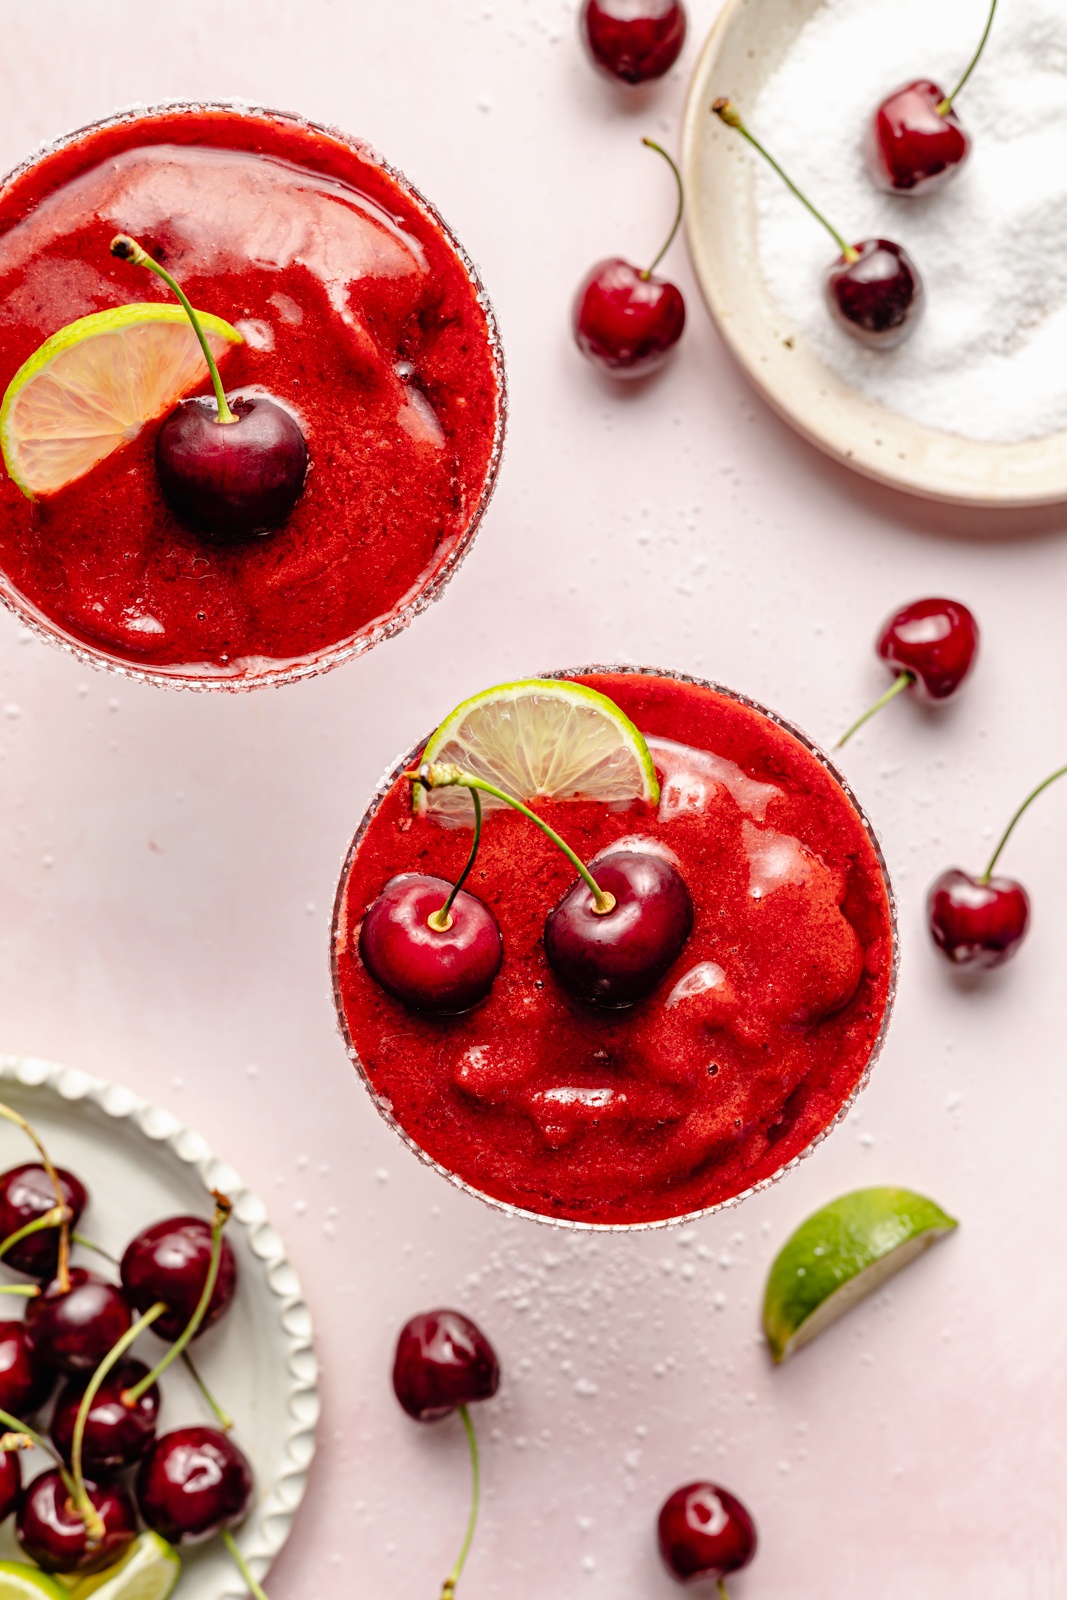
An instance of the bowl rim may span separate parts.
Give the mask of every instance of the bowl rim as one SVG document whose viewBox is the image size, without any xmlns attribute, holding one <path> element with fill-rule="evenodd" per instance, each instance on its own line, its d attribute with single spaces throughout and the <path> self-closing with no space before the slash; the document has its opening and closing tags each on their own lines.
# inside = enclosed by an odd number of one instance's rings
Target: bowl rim
<svg viewBox="0 0 1067 1600">
<path fill-rule="evenodd" d="M 731 1197 L 687 1212 L 634 1223 L 595 1222 L 551 1216 L 498 1198 L 476 1187 L 425 1151 L 394 1115 L 388 1096 L 381 1094 L 372 1082 L 351 1037 L 341 990 L 337 953 L 339 932 L 350 868 L 364 836 L 384 800 L 404 771 L 415 765 L 434 729 L 395 762 L 380 779 L 346 852 L 335 894 L 330 929 L 330 973 L 338 1030 L 346 1051 L 380 1116 L 418 1158 L 455 1187 L 505 1215 L 565 1230 L 594 1234 L 646 1232 L 690 1224 L 737 1205 L 774 1184 L 809 1156 L 846 1117 L 869 1080 L 886 1041 L 898 986 L 900 951 L 897 903 L 885 856 L 875 829 L 846 778 L 820 746 L 792 722 L 747 695 L 716 682 L 679 671 L 635 664 L 596 664 L 535 673 L 530 676 L 548 679 L 573 679 L 602 674 L 650 676 L 707 689 L 753 711 L 796 739 L 822 766 L 843 793 L 862 824 L 878 863 L 886 893 L 892 950 L 885 1005 L 877 1034 L 866 1062 L 851 1091 L 832 1118 L 805 1147 L 773 1173 Z"/>
<path fill-rule="evenodd" d="M 321 1404 L 311 1315 L 296 1272 L 260 1198 L 245 1185 L 234 1169 L 215 1156 L 205 1139 L 174 1116 L 126 1087 L 83 1071 L 36 1057 L 0 1054 L 0 1099 L 6 1082 L 32 1093 L 46 1091 L 67 1104 L 89 1101 L 111 1121 L 132 1123 L 148 1144 L 165 1145 L 175 1161 L 193 1169 L 208 1197 L 216 1190 L 224 1192 L 233 1203 L 232 1224 L 243 1226 L 249 1248 L 276 1303 L 275 1334 L 279 1350 L 284 1350 L 285 1408 L 290 1422 L 279 1442 L 280 1465 L 269 1483 L 257 1484 L 257 1493 L 235 1537 L 254 1574 L 262 1579 L 288 1539 L 305 1491 L 316 1448 L 316 1433 Z"/>
<path fill-rule="evenodd" d="M 769 43 L 792 39 L 823 0 L 773 0 L 755 7 L 749 0 L 726 0 L 704 43 L 691 77 L 682 119 L 682 172 L 686 195 L 685 228 L 691 262 L 707 308 L 727 348 L 761 397 L 800 435 L 842 465 L 877 482 L 928 500 L 974 508 L 1020 508 L 1054 505 L 1067 501 L 1067 430 L 1013 443 L 975 440 L 911 420 L 852 388 L 808 346 L 765 286 L 759 267 L 752 199 L 752 165 L 747 161 L 728 166 L 734 136 L 709 113 L 717 95 L 740 95 L 737 74 L 749 76 L 755 86 L 770 57 Z M 738 59 L 733 73 L 723 62 L 731 54 Z"/>
<path fill-rule="evenodd" d="M 189 691 L 240 693 L 317 677 L 400 633 L 438 598 L 464 560 L 486 514 L 496 486 L 503 456 L 508 410 L 508 384 L 503 346 L 496 314 L 477 267 L 435 205 L 369 143 L 332 125 L 235 97 L 226 99 L 178 99 L 127 106 L 41 144 L 0 178 L 0 195 L 42 161 L 85 138 L 110 129 L 188 112 L 227 114 L 297 127 L 337 142 L 386 174 L 441 233 L 466 274 L 486 321 L 487 340 L 496 388 L 496 410 L 492 446 L 478 498 L 463 530 L 443 559 L 430 565 L 432 576 L 385 615 L 349 637 L 310 656 L 279 660 L 265 670 L 249 673 L 204 670 L 194 663 L 170 667 L 142 666 L 71 636 L 17 590 L 0 569 L 0 602 L 37 635 L 84 663 L 136 682 Z"/>
</svg>

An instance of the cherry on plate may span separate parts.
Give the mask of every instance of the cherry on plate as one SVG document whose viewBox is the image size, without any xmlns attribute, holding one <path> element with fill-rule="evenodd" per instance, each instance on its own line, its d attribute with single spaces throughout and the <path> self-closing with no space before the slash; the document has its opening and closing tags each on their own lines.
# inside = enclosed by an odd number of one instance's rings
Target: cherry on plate
<svg viewBox="0 0 1067 1600">
<path fill-rule="evenodd" d="M 0 1408 L 17 1417 L 27 1418 L 44 1404 L 55 1384 L 54 1374 L 33 1349 L 29 1340 L 25 1321 L 19 1320 L 0 1321 Z"/>
<path fill-rule="evenodd" d="M 693 925 L 693 905 L 685 882 L 675 865 L 658 854 L 634 849 L 614 849 L 591 864 L 598 887 L 615 901 L 610 911 L 598 912 L 586 882 L 578 880 L 545 919 L 544 948 L 549 965 L 567 992 L 598 1008 L 631 1006 L 653 991 L 683 948 Z"/>
<path fill-rule="evenodd" d="M 583 0 L 579 18 L 580 33 L 591 61 L 603 74 L 625 84 L 635 86 L 662 77 L 675 63 L 685 43 L 687 28 L 686 10 L 680 0 Z"/>
<path fill-rule="evenodd" d="M 359 935 L 359 954 L 369 974 L 383 989 L 412 1008 L 438 1014 L 455 1014 L 469 1010 L 488 995 L 504 958 L 500 928 L 491 910 L 479 899 L 461 889 L 452 899 L 445 928 L 436 921 L 455 886 L 440 877 L 406 872 L 390 879 L 364 916 Z"/>
<path fill-rule="evenodd" d="M 22 1493 L 21 1451 L 16 1449 L 0 1451 L 0 1521 L 5 1520 L 17 1507 Z"/>
<path fill-rule="evenodd" d="M 680 1487 L 670 1495 L 660 1510 L 658 1521 L 658 1539 L 661 1555 L 672 1576 L 685 1583 L 704 1578 L 722 1581 L 726 1576 L 747 1566 L 753 1559 L 758 1544 L 755 1525 L 745 1506 L 728 1490 L 707 1481 L 697 1481 Z"/>
<path fill-rule="evenodd" d="M 152 1332 L 170 1343 L 178 1339 L 193 1316 L 207 1280 L 212 1254 L 212 1226 L 197 1216 L 181 1215 L 162 1220 L 146 1228 L 131 1241 L 123 1255 L 120 1272 L 123 1289 L 129 1301 L 142 1315 L 158 1302 L 163 1301 L 168 1308 L 152 1325 Z M 223 1236 L 215 1286 L 206 1313 L 195 1337 L 199 1337 L 228 1310 L 237 1286 L 237 1263 L 232 1247 Z"/>
<path fill-rule="evenodd" d="M 892 92 L 878 107 L 870 125 L 866 147 L 867 167 L 875 184 L 887 192 L 910 195 L 926 194 L 944 185 L 968 157 L 972 143 L 951 106 L 942 111 L 945 100 L 944 92 L 930 79 L 919 79 Z"/>
<path fill-rule="evenodd" d="M 38 1163 L 29 1163 L 14 1167 L 0 1175 L 0 1241 L 54 1209 L 57 1204 L 56 1190 L 44 1166 Z M 2 1257 L 5 1265 L 39 1279 L 52 1279 L 58 1267 L 59 1226 L 31 1234 L 11 1247 Z M 75 1175 L 61 1168 L 56 1168 L 64 1202 L 72 1212 L 70 1227 L 76 1226 L 88 1201 L 86 1189 Z"/>
<path fill-rule="evenodd" d="M 21 1549 L 46 1572 L 85 1575 L 114 1565 L 122 1556 L 137 1534 L 137 1514 L 127 1491 L 119 1484 L 99 1484 L 86 1480 L 85 1489 L 104 1526 L 103 1538 L 90 1543 L 84 1519 L 74 1506 L 59 1470 L 53 1468 L 34 1479 L 24 1492 L 16 1515 L 16 1536 Z"/>
<path fill-rule="evenodd" d="M 136 1498 L 144 1523 L 173 1544 L 203 1540 L 240 1522 L 245 1517 L 253 1490 L 253 1474 L 247 1457 L 227 1434 L 208 1426 L 193 1426 L 175 1429 L 154 1441 L 142 1459 L 136 1476 Z"/>
<path fill-rule="evenodd" d="M 415 1316 L 405 1324 L 398 1338 L 393 1369 L 393 1385 L 397 1400 L 410 1417 L 422 1422 L 435 1422 L 462 1406 L 490 1398 L 497 1391 L 500 1376 L 498 1360 L 490 1342 L 476 1324 L 456 1310 L 440 1309 Z"/>
<path fill-rule="evenodd" d="M 82 1458 L 85 1469 L 92 1475 L 115 1473 L 139 1460 L 155 1436 L 160 1403 L 159 1387 L 154 1384 L 131 1406 L 124 1403 L 123 1394 L 147 1375 L 149 1369 L 142 1361 L 131 1358 L 119 1362 L 103 1381 L 88 1411 L 83 1438 Z M 87 1382 L 70 1379 L 57 1398 L 49 1430 L 52 1441 L 65 1461 L 70 1462 L 75 1422 Z"/>
<path fill-rule="evenodd" d="M 70 1268 L 70 1286 L 65 1290 L 55 1279 L 28 1303 L 26 1315 L 27 1335 L 34 1353 L 40 1360 L 68 1375 L 90 1375 L 115 1343 L 133 1324 L 128 1303 L 119 1289 L 84 1268 Z"/>
</svg>

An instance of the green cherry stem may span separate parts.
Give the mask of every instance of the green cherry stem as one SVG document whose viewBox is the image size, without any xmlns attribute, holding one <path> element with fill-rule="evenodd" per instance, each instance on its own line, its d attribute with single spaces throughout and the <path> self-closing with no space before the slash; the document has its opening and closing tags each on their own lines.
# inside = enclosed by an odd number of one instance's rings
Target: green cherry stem
<svg viewBox="0 0 1067 1600">
<path fill-rule="evenodd" d="M 58 1174 L 40 1138 L 27 1120 L 19 1113 L 5 1104 L 0 1103 L 0 1117 L 12 1123 L 27 1135 L 37 1150 L 44 1168 L 52 1185 L 56 1198 L 57 1208 L 66 1214 L 65 1218 L 59 1225 L 60 1231 L 56 1277 L 56 1282 L 60 1291 L 64 1293 L 70 1289 L 69 1264 L 70 1234 L 69 1223 L 70 1214 L 66 1205 L 62 1186 Z"/>
<path fill-rule="evenodd" d="M 39 1285 L 10 1284 L 0 1286 L 0 1294 L 10 1294 L 31 1298 L 35 1297 L 41 1293 Z"/>
<path fill-rule="evenodd" d="M 402 776 L 429 789 L 458 786 L 466 787 L 472 791 L 477 790 L 490 794 L 535 823 L 541 830 L 567 857 L 590 889 L 595 913 L 603 915 L 613 910 L 616 903 L 615 897 L 608 891 L 601 890 L 587 867 L 560 835 L 523 803 L 496 786 L 450 763 L 425 763 L 416 771 L 405 772 Z"/>
<path fill-rule="evenodd" d="M 59 1226 L 65 1221 L 69 1223 L 72 1218 L 72 1213 L 66 1205 L 57 1205 L 47 1212 L 15 1231 L 0 1242 L 0 1258 L 23 1239 L 39 1231 Z"/>
<path fill-rule="evenodd" d="M 85 1487 L 82 1460 L 85 1429 L 88 1417 L 97 1394 L 106 1377 L 137 1338 L 167 1309 L 165 1303 L 160 1300 L 131 1325 L 102 1359 L 90 1378 L 81 1398 L 73 1430 L 71 1449 L 71 1465 L 75 1489 L 74 1500 L 92 1537 L 95 1526 L 97 1542 L 103 1534 L 103 1525 L 87 1494 Z"/>
<path fill-rule="evenodd" d="M 721 1600 L 729 1600 L 729 1596 L 726 1587 L 724 1579 L 720 1577 L 717 1581 L 716 1588 Z"/>
<path fill-rule="evenodd" d="M 664 244 L 648 268 L 640 272 L 639 276 L 644 281 L 648 281 L 673 242 L 682 220 L 684 204 L 684 194 L 681 176 L 675 161 L 661 145 L 648 137 L 643 137 L 642 144 L 646 147 L 659 153 L 669 165 L 675 179 L 677 190 L 677 203 L 674 221 Z"/>
<path fill-rule="evenodd" d="M 480 1497 L 480 1460 L 475 1432 L 466 1404 L 457 1408 L 467 1436 L 471 1459 L 472 1479 L 472 1490 L 471 1509 L 465 1536 L 458 1558 L 449 1575 L 443 1583 L 440 1600 L 452 1600 L 457 1585 L 471 1547 L 479 1513 Z"/>
<path fill-rule="evenodd" d="M 838 740 L 835 748 L 840 748 L 873 716 L 900 693 L 916 681 L 915 674 L 909 671 L 905 671 L 898 674 L 890 688 L 853 723 Z"/>
<path fill-rule="evenodd" d="M 51 1443 L 23 1421 L 0 1408 L 0 1422 L 11 1434 L 25 1437 L 35 1446 L 51 1457 L 56 1464 L 68 1493 L 73 1500 L 76 1491 L 74 1480 Z"/>
<path fill-rule="evenodd" d="M 232 1204 L 227 1197 L 215 1192 L 216 1205 L 212 1223 L 212 1251 L 207 1274 L 200 1298 L 191 1318 L 182 1333 L 155 1367 L 131 1388 L 123 1392 L 122 1401 L 131 1410 L 142 1396 L 182 1354 L 200 1327 L 207 1312 L 217 1281 L 221 1258 L 223 1232 L 232 1211 Z"/>
<path fill-rule="evenodd" d="M 445 932 L 452 927 L 451 907 L 474 865 L 480 842 L 482 822 L 482 808 L 480 798 L 476 790 L 471 789 L 471 796 L 475 813 L 474 836 L 467 862 L 462 872 L 452 888 L 444 905 L 438 911 L 432 912 L 426 921 L 432 930 L 439 932 Z"/>
<path fill-rule="evenodd" d="M 118 258 L 148 269 L 161 279 L 179 300 L 187 315 L 202 349 L 209 371 L 217 402 L 217 423 L 230 424 L 239 420 L 228 404 L 215 360 L 196 311 L 175 278 L 148 254 L 138 242 L 123 233 L 111 240 L 110 253 Z"/>
<path fill-rule="evenodd" d="M 985 872 L 979 882 L 988 885 L 997 862 L 1017 823 L 1028 808 L 1041 793 L 1057 780 L 1067 774 L 1067 765 L 1056 770 L 1038 785 L 1027 797 L 1012 816 L 993 853 Z"/>
<path fill-rule="evenodd" d="M 71 1242 L 89 1250 L 104 1258 L 112 1265 L 117 1267 L 119 1263 L 117 1259 L 107 1251 L 79 1233 L 72 1231 Z"/>
<path fill-rule="evenodd" d="M 992 27 L 997 4 L 997 0 L 991 0 L 991 3 L 984 30 L 977 48 L 963 75 L 950 95 L 941 100 L 936 108 L 937 114 L 943 117 L 951 110 L 953 103 L 964 87 L 977 65 L 982 55 Z"/>
<path fill-rule="evenodd" d="M 713 104 L 711 109 L 725 124 L 738 132 L 760 154 L 797 198 L 826 230 L 838 246 L 844 261 L 852 263 L 859 259 L 859 254 L 830 223 L 797 186 L 764 146 L 747 128 L 733 102 L 726 98 L 719 98 Z"/>
<path fill-rule="evenodd" d="M 269 1600 L 265 1592 L 252 1574 L 232 1534 L 229 1529 L 223 1529 L 221 1535 L 223 1541 L 254 1600 Z"/>
<path fill-rule="evenodd" d="M 202 1378 L 188 1350 L 183 1350 L 181 1359 L 206 1403 L 216 1418 L 222 1430 L 227 1433 L 234 1427 L 233 1419 L 215 1399 Z"/>
</svg>

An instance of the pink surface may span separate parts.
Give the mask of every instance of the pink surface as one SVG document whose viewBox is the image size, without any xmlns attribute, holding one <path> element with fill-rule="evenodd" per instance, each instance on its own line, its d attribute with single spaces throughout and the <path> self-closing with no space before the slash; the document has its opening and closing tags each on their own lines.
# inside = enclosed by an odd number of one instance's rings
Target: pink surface
<svg viewBox="0 0 1067 1600">
<path fill-rule="evenodd" d="M 486 1325 L 505 1365 L 501 1396 L 483 1411 L 487 1514 L 460 1593 L 471 1599 L 663 1600 L 676 1591 L 653 1554 L 653 1517 L 667 1490 L 707 1472 L 751 1504 L 763 1539 L 756 1565 L 731 1586 L 736 1600 L 1052 1599 L 1067 1585 L 1061 1491 L 1067 1394 L 1062 1003 L 1067 926 L 1062 793 L 1029 816 L 1003 865 L 1034 892 L 1034 929 L 1015 966 L 973 988 L 955 982 L 924 940 L 921 899 L 942 866 L 981 867 L 994 833 L 1029 786 L 1064 758 L 1066 511 L 997 518 L 949 512 L 893 496 L 828 465 L 766 412 L 731 366 L 700 308 L 680 246 L 669 259 L 693 313 L 677 362 L 650 384 L 621 394 L 600 383 L 569 345 L 569 295 L 592 261 L 610 252 L 653 253 L 673 199 L 640 134 L 674 138 L 686 74 L 715 8 L 699 2 L 679 75 L 623 107 L 582 59 L 563 0 L 190 1 L 177 13 L 120 0 L 38 0 L 6 17 L 0 160 L 132 100 L 239 94 L 337 123 L 370 139 L 439 205 L 483 270 L 501 320 L 513 387 L 510 438 L 498 494 L 473 551 L 441 602 L 405 635 L 318 682 L 234 701 L 156 692 L 91 673 L 0 618 L 0 1008 L 3 1049 L 44 1054 L 127 1082 L 196 1125 L 270 1202 L 317 1315 L 326 1415 L 308 1502 L 270 1584 L 272 1600 L 315 1600 L 340 1591 L 405 1600 L 434 1595 L 461 1536 L 468 1482 L 459 1427 L 419 1428 L 402 1416 L 387 1386 L 394 1331 L 411 1311 L 452 1301 Z M 530 670 L 618 657 L 703 673 L 755 695 L 828 741 L 884 684 L 870 645 L 883 614 L 922 592 L 957 594 L 980 616 L 985 652 L 961 702 L 934 714 L 898 702 L 848 746 L 844 767 L 881 832 L 900 898 L 904 956 L 898 1009 L 885 1053 L 855 1115 L 770 1193 L 688 1232 L 590 1241 L 507 1221 L 451 1190 L 396 1144 L 347 1066 L 329 1002 L 326 924 L 341 855 L 379 773 L 467 692 Z M 831 1194 L 879 1180 L 918 1186 L 963 1219 L 962 1230 L 780 1372 L 771 1371 L 755 1323 L 766 1263 L 790 1227 Z"/>
</svg>

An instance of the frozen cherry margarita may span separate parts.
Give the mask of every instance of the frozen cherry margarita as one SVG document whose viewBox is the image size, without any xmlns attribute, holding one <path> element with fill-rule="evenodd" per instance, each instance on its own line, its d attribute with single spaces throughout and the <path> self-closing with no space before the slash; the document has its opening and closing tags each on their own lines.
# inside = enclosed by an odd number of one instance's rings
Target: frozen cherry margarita
<svg viewBox="0 0 1067 1600">
<path fill-rule="evenodd" d="M 711 1208 L 769 1180 L 827 1130 L 860 1086 L 885 1030 L 896 962 L 893 911 L 881 857 L 863 816 L 823 759 L 794 733 L 761 709 L 709 685 L 645 671 L 599 671 L 505 686 L 465 703 L 387 781 L 356 833 L 339 885 L 333 932 L 335 990 L 345 1040 L 379 1107 L 420 1153 L 485 1198 L 552 1220 L 621 1227 L 651 1223 Z M 434 919 L 458 883 L 493 918 L 503 951 L 498 969 L 465 1008 L 435 1005 L 431 993 Z M 410 940 L 412 991 L 376 980 L 374 920 L 382 903 L 413 882 L 434 885 L 419 901 L 419 936 Z M 488 809 L 472 850 L 474 796 Z M 441 932 L 440 961 L 454 962 L 456 946 Z"/>
<path fill-rule="evenodd" d="M 0 597 L 50 636 L 100 662 L 155 679 L 197 686 L 243 687 L 301 677 L 353 655 L 405 624 L 437 591 L 464 552 L 487 503 L 498 463 L 503 423 L 503 373 L 492 315 L 473 269 L 440 218 L 408 185 L 359 144 L 281 114 L 167 106 L 84 129 L 0 184 L 0 301 L 3 311 L 0 432 L 7 472 L 0 473 Z M 220 373 L 228 409 L 221 411 L 186 313 L 144 257 L 168 272 L 198 313 Z M 84 406 L 70 427 L 54 424 L 88 392 L 93 417 L 83 440 Z"/>
</svg>

